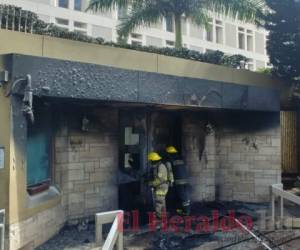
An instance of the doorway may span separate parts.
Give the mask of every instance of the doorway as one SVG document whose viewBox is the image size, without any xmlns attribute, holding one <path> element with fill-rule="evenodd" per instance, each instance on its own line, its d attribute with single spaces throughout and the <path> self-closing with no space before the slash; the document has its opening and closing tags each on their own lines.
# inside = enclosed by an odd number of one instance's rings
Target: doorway
<svg viewBox="0 0 300 250">
<path fill-rule="evenodd" d="M 182 133 L 181 124 L 181 116 L 180 112 L 167 111 L 161 110 L 149 110 L 145 109 L 124 109 L 120 111 L 119 127 L 120 131 L 119 144 L 119 208 L 126 211 L 140 210 L 141 211 L 153 211 L 153 197 L 150 189 L 146 183 L 150 170 L 147 160 L 147 153 L 154 150 L 163 156 L 165 149 L 168 145 L 174 145 L 181 153 L 181 137 Z"/>
</svg>

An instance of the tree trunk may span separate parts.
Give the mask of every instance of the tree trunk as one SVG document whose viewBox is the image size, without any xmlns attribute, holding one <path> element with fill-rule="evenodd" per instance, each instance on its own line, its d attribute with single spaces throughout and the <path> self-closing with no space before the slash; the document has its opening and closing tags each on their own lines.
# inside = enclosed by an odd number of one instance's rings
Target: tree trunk
<svg viewBox="0 0 300 250">
<path fill-rule="evenodd" d="M 175 48 L 182 48 L 182 27 L 181 18 L 181 14 L 175 14 Z"/>
</svg>

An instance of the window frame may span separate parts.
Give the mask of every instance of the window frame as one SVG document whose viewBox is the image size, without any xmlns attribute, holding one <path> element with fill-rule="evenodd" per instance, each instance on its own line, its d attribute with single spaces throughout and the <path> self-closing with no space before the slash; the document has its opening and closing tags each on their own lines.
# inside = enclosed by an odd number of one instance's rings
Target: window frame
<svg viewBox="0 0 300 250">
<path fill-rule="evenodd" d="M 27 168 L 26 171 L 26 189 L 28 194 L 31 195 L 35 195 L 43 192 L 49 189 L 51 185 L 55 184 L 54 183 L 55 173 L 55 154 L 54 156 L 55 148 L 55 139 L 54 132 L 52 126 L 49 126 L 49 137 L 48 154 L 49 160 L 48 158 L 49 163 L 48 168 L 48 172 L 49 178 L 40 182 L 40 183 L 35 184 L 31 185 L 28 185 L 28 183 Z M 52 124 L 54 119 L 53 118 L 53 114 L 51 106 L 48 111 L 50 118 L 50 124 Z M 26 165 L 28 169 L 28 164 L 27 153 L 26 155 Z M 26 137 L 28 141 L 29 132 L 28 134 L 28 127 L 27 129 L 27 133 Z M 43 112 L 48 109 L 43 108 Z"/>
</svg>

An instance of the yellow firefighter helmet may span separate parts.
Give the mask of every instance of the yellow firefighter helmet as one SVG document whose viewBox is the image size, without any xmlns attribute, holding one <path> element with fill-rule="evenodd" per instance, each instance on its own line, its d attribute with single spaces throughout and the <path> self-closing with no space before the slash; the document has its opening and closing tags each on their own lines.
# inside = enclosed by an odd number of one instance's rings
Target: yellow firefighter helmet
<svg viewBox="0 0 300 250">
<path fill-rule="evenodd" d="M 162 159 L 160 155 L 156 152 L 150 152 L 148 155 L 148 160 L 151 161 L 158 161 Z"/>
<path fill-rule="evenodd" d="M 169 146 L 166 148 L 166 152 L 170 154 L 173 154 L 178 153 L 177 149 L 173 146 Z"/>
</svg>

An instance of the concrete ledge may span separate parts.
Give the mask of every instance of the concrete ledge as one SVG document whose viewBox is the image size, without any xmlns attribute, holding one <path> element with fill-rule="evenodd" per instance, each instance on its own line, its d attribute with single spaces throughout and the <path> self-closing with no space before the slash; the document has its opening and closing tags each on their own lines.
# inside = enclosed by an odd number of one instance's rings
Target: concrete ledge
<svg viewBox="0 0 300 250">
<path fill-rule="evenodd" d="M 45 202 L 47 202 L 56 198 L 60 196 L 60 192 L 59 191 L 56 187 L 52 186 L 50 186 L 49 189 L 43 192 L 32 196 L 28 195 L 27 200 L 27 206 L 28 208 L 32 208 L 41 204 Z"/>
<path fill-rule="evenodd" d="M 177 76 L 211 80 L 214 81 L 234 83 L 242 85 L 250 85 L 279 88 L 280 81 L 267 75 L 243 70 L 234 69 L 227 67 L 173 57 L 165 56 L 156 54 L 106 46 L 75 41 L 51 37 L 28 34 L 4 30 L 0 30 L 0 39 L 1 41 L 0 54 L 5 54 L 14 53 L 37 56 L 41 56 L 51 58 L 110 66 L 126 69 L 159 73 Z"/>
</svg>

